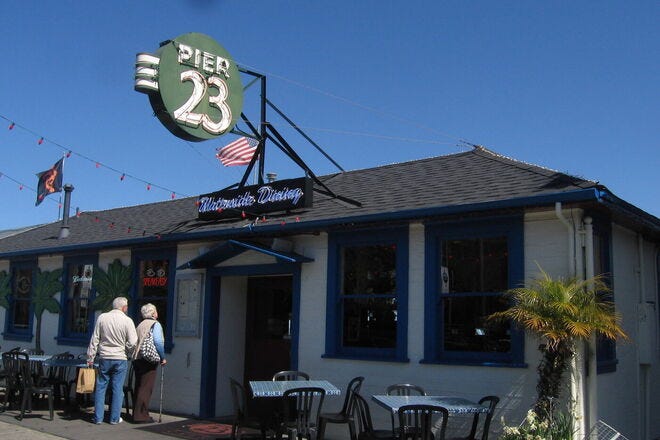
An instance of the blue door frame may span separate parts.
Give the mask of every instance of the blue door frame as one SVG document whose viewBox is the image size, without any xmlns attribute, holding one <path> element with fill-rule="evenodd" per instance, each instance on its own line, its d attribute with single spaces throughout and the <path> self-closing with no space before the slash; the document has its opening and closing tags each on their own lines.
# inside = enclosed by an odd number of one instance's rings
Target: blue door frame
<svg viewBox="0 0 660 440">
<path fill-rule="evenodd" d="M 204 310 L 202 328 L 202 351 L 200 393 L 199 416 L 203 418 L 215 417 L 215 407 L 217 384 L 218 348 L 219 311 L 221 291 L 221 280 L 223 276 L 292 275 L 292 317 L 291 340 L 291 369 L 298 369 L 298 355 L 300 308 L 301 263 L 279 263 L 272 264 L 241 266 L 231 266 L 211 269 L 207 270 L 204 297 Z"/>
</svg>

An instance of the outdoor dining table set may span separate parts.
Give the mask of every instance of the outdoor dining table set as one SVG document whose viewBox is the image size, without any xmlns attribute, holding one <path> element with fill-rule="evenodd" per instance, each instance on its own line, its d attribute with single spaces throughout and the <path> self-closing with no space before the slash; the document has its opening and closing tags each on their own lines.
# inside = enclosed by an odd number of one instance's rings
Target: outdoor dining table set
<svg viewBox="0 0 660 440">
<path fill-rule="evenodd" d="M 469 434 L 460 438 L 472 440 L 486 440 L 494 410 L 499 400 L 496 396 L 487 396 L 477 402 L 461 397 L 426 395 L 421 387 L 407 384 L 398 384 L 388 388 L 385 394 L 371 395 L 371 401 L 389 412 L 393 425 L 387 429 L 374 429 L 367 400 L 359 394 L 364 377 L 358 377 L 351 380 L 345 391 L 342 409 L 335 413 L 322 412 L 325 396 L 340 396 L 343 392 L 327 380 L 310 380 L 306 374 L 302 376 L 293 375 L 287 380 L 261 380 L 249 381 L 252 402 L 268 399 L 280 399 L 279 414 L 276 422 L 259 417 L 250 417 L 247 410 L 250 397 L 238 382 L 231 380 L 236 416 L 233 427 L 233 439 L 243 427 L 259 430 L 263 439 L 267 438 L 268 431 L 275 431 L 275 437 L 281 439 L 285 433 L 287 438 L 323 440 L 327 423 L 340 423 L 348 425 L 351 440 L 393 440 L 400 439 L 440 440 L 445 439 L 448 416 L 452 414 L 474 414 L 473 421 Z M 477 438 L 477 431 L 481 431 L 481 436 Z"/>
<path fill-rule="evenodd" d="M 53 420 L 55 399 L 63 398 L 68 405 L 71 388 L 75 383 L 75 376 L 72 372 L 74 368 L 86 367 L 86 360 L 77 358 L 68 352 L 56 355 L 46 355 L 42 353 L 35 354 L 15 349 L 10 351 L 2 353 L 2 369 L 0 375 L 4 389 L 4 399 L 2 411 L 7 410 L 14 401 L 20 403 L 20 413 L 19 420 L 23 418 L 25 412 L 31 410 L 32 400 L 36 398 L 47 398 L 51 421 Z"/>
</svg>

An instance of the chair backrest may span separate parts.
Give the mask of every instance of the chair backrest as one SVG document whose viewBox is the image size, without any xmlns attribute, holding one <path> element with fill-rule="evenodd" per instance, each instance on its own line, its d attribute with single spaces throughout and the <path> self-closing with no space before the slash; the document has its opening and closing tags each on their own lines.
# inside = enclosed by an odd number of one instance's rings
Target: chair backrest
<svg viewBox="0 0 660 440">
<path fill-rule="evenodd" d="M 129 362 L 129 366 L 124 385 L 124 389 L 126 390 L 127 389 L 132 391 L 135 387 L 135 378 L 134 367 L 133 362 Z"/>
<path fill-rule="evenodd" d="M 309 380 L 310 376 L 306 373 L 301 371 L 285 370 L 286 371 L 281 371 L 274 374 L 272 380 L 275 381 L 304 380 Z"/>
<path fill-rule="evenodd" d="M 496 396 L 486 396 L 479 400 L 479 404 L 483 405 L 487 403 L 489 407 L 488 412 L 485 413 L 484 422 L 482 429 L 482 435 L 481 440 L 487 440 L 488 438 L 490 425 L 496 406 L 500 399 Z M 469 438 L 476 439 L 476 434 L 480 417 L 481 413 L 475 413 L 471 429 Z"/>
<path fill-rule="evenodd" d="M 426 395 L 425 390 L 420 386 L 408 383 L 400 383 L 391 385 L 386 388 L 386 394 L 389 395 L 407 396 L 414 395 Z M 394 413 L 391 413 L 392 430 L 396 432 L 397 427 L 396 419 Z"/>
<path fill-rule="evenodd" d="M 49 380 L 59 380 L 64 381 L 68 380 L 70 374 L 71 368 L 70 366 L 49 366 L 46 375 Z M 74 359 L 74 355 L 68 352 L 64 352 L 52 356 L 52 359 L 61 359 L 65 360 Z"/>
<path fill-rule="evenodd" d="M 232 378 L 229 378 L 230 382 L 230 387 L 232 399 L 235 415 L 238 420 L 244 420 L 247 416 L 247 398 L 245 388 L 237 381 Z"/>
<path fill-rule="evenodd" d="M 387 395 L 399 395 L 403 396 L 416 395 L 426 395 L 425 390 L 420 386 L 412 384 L 406 383 L 401 383 L 399 384 L 394 384 L 387 387 L 386 392 Z"/>
<path fill-rule="evenodd" d="M 448 413 L 447 409 L 441 406 L 433 405 L 405 405 L 398 408 L 399 426 L 399 434 L 398 439 L 403 440 L 444 440 L 448 417 Z M 433 435 L 433 429 L 435 425 L 433 419 L 436 414 L 440 414 L 442 419 L 440 423 L 440 428 Z"/>
<path fill-rule="evenodd" d="M 373 424 L 368 403 L 359 393 L 355 393 L 353 397 L 353 414 L 357 423 L 358 433 L 359 435 L 368 437 L 373 431 Z"/>
<path fill-rule="evenodd" d="M 27 349 L 23 349 L 20 351 L 29 355 L 44 355 L 44 351 L 40 349 L 32 348 L 25 348 Z"/>
<path fill-rule="evenodd" d="M 6 384 L 8 388 L 19 389 L 22 387 L 22 382 L 21 378 L 22 374 L 22 369 L 24 364 L 29 367 L 29 357 L 27 354 L 16 351 L 10 351 L 2 354 L 2 359 L 6 377 Z M 28 376 L 32 376 L 28 374 Z"/>
<path fill-rule="evenodd" d="M 352 379 L 348 384 L 345 397 L 342 408 L 340 413 L 344 415 L 348 415 L 352 414 L 352 408 L 355 394 L 359 392 L 365 377 L 360 376 Z"/>
<path fill-rule="evenodd" d="M 299 387 L 290 389 L 284 392 L 283 397 L 283 407 L 284 421 L 293 422 L 293 426 L 296 430 L 298 435 L 306 438 L 310 438 L 311 433 L 318 425 L 318 421 L 325 395 L 325 389 L 318 387 Z M 295 414 L 291 414 L 291 404 L 292 398 L 295 399 Z M 316 405 L 314 404 L 315 398 L 318 398 Z"/>
</svg>

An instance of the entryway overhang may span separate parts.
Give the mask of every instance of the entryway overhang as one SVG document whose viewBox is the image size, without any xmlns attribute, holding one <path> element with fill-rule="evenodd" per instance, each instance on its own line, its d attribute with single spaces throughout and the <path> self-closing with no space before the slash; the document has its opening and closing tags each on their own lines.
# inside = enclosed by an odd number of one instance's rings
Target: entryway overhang
<svg viewBox="0 0 660 440">
<path fill-rule="evenodd" d="M 178 267 L 176 270 L 205 268 L 209 268 L 236 256 L 246 251 L 250 250 L 274 257 L 280 262 L 291 263 L 303 263 L 315 261 L 313 259 L 297 253 L 280 250 L 274 248 L 260 243 L 235 240 L 231 239 L 190 260 L 186 263 Z"/>
</svg>

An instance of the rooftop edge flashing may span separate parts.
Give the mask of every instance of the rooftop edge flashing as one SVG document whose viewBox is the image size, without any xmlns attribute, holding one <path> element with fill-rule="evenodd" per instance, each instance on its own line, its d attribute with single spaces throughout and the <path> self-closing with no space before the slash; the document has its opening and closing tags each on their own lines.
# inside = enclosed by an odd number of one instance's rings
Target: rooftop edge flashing
<svg viewBox="0 0 660 440">
<path fill-rule="evenodd" d="M 589 188 L 560 193 L 556 193 L 458 205 L 441 206 L 343 217 L 309 221 L 303 221 L 299 223 L 287 223 L 286 232 L 301 232 L 348 223 L 366 223 L 385 220 L 407 220 L 429 216 L 450 215 L 472 212 L 488 211 L 506 208 L 516 208 L 530 206 L 552 205 L 556 202 L 581 202 L 594 201 L 601 202 L 603 195 L 609 193 L 596 188 Z M 6 259 L 44 254 L 55 254 L 99 248 L 116 248 L 137 245 L 153 245 L 157 243 L 165 243 L 196 240 L 208 238 L 224 238 L 230 236 L 234 238 L 240 238 L 259 235 L 255 231 L 270 234 L 281 232 L 283 228 L 279 223 L 270 225 L 261 225 L 256 228 L 247 228 L 243 227 L 197 232 L 169 234 L 163 233 L 159 238 L 154 236 L 105 242 L 97 242 L 46 248 L 35 248 L 22 251 L 16 251 L 0 253 L 0 259 Z"/>
</svg>

